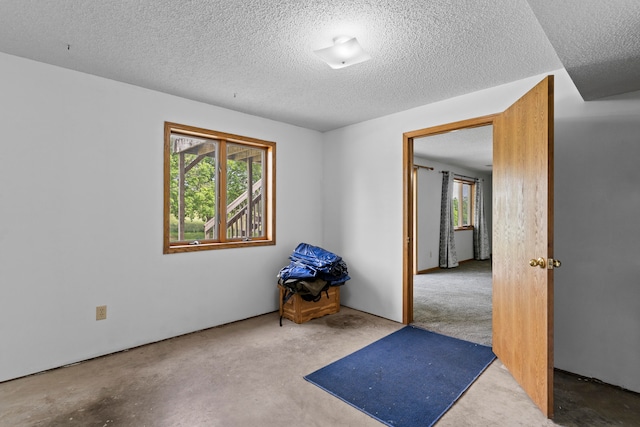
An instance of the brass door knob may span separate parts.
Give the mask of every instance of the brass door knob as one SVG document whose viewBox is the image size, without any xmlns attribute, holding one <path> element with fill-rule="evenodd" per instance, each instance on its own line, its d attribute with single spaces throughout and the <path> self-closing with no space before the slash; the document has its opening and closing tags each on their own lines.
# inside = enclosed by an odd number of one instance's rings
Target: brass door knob
<svg viewBox="0 0 640 427">
<path fill-rule="evenodd" d="M 537 259 L 531 259 L 528 264 L 532 267 L 540 266 L 538 267 L 543 268 L 547 268 L 549 269 L 558 268 L 562 265 L 560 260 L 552 259 L 545 260 L 545 259 L 541 257 Z"/>
<path fill-rule="evenodd" d="M 529 263 L 531 267 L 535 267 L 538 266 L 541 268 L 545 268 L 546 266 L 546 262 L 544 258 L 541 257 L 537 259 L 531 259 Z"/>
</svg>

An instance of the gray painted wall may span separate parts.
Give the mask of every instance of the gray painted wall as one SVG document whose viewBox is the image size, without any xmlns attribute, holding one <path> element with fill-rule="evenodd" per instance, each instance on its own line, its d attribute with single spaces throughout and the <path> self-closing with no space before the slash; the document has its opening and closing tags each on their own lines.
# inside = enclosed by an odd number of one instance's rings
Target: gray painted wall
<svg viewBox="0 0 640 427">
<path fill-rule="evenodd" d="M 640 166 L 640 91 L 612 98 L 584 103 L 568 98 L 559 98 L 556 102 L 555 138 L 556 142 L 555 245 L 556 257 L 563 261 L 563 266 L 556 271 L 555 290 L 556 299 L 555 314 L 556 367 L 593 377 L 636 391 L 640 391 L 640 241 Z"/>
</svg>

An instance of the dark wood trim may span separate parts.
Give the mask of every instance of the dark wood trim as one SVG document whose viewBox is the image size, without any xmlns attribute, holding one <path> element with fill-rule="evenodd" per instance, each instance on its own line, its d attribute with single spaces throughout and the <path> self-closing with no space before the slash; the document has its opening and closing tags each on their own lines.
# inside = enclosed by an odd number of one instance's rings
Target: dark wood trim
<svg viewBox="0 0 640 427">
<path fill-rule="evenodd" d="M 429 273 L 440 270 L 442 269 L 439 267 L 434 267 L 429 269 L 421 270 L 417 271 L 416 275 L 428 274 Z"/>
<path fill-rule="evenodd" d="M 440 267 L 434 267 L 429 269 L 421 270 L 416 272 L 416 275 L 427 274 L 435 271 L 442 270 L 444 269 Z M 475 261 L 474 257 L 466 260 L 458 261 L 459 264 L 463 264 L 468 262 Z M 482 260 L 485 261 L 489 261 L 487 260 Z"/>
</svg>

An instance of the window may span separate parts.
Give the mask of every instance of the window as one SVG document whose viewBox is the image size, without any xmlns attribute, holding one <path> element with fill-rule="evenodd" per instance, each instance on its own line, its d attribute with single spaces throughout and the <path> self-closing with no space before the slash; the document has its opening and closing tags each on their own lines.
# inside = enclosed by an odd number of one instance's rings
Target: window
<svg viewBox="0 0 640 427">
<path fill-rule="evenodd" d="M 275 245 L 275 143 L 241 136 L 166 122 L 164 146 L 164 230 L 163 253 L 171 253 L 249 246 Z"/>
<path fill-rule="evenodd" d="M 454 229 L 469 229 L 473 228 L 473 199 L 475 188 L 475 182 L 473 181 L 466 180 L 455 178 L 454 180 L 452 200 L 452 206 L 454 218 Z"/>
</svg>

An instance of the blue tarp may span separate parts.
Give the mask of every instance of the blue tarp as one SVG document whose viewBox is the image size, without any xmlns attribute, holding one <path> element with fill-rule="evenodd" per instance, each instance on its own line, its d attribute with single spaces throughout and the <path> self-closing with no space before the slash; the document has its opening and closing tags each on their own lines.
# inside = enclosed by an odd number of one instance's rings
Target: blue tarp
<svg viewBox="0 0 640 427">
<path fill-rule="evenodd" d="M 349 278 L 346 263 L 337 255 L 322 248 L 305 243 L 300 243 L 295 249 L 289 258 L 291 261 L 289 265 L 280 270 L 279 276 L 282 282 L 290 280 L 299 280 L 320 279 L 326 281 L 329 286 L 334 286 L 343 285 Z"/>
</svg>

